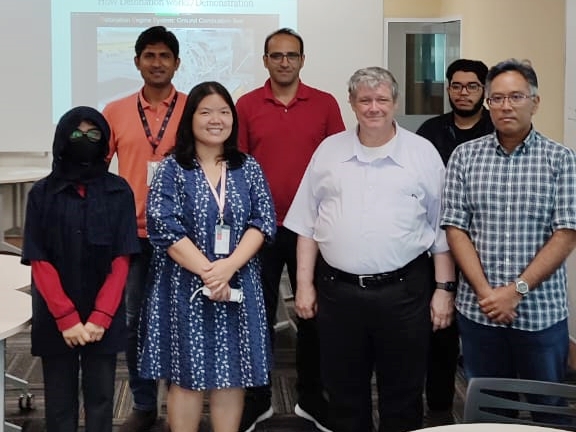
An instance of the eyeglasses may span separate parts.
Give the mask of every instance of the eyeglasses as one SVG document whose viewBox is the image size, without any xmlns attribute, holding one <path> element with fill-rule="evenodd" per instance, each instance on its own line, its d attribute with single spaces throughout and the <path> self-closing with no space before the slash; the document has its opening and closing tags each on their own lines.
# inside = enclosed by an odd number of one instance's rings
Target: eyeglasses
<svg viewBox="0 0 576 432">
<path fill-rule="evenodd" d="M 71 133 L 70 138 L 70 142 L 77 142 L 81 140 L 85 135 L 89 141 L 95 143 L 100 141 L 102 137 L 102 132 L 98 129 L 91 129 L 85 132 L 77 129 Z"/>
<path fill-rule="evenodd" d="M 267 53 L 266 55 L 272 62 L 277 63 L 281 63 L 285 57 L 290 63 L 294 63 L 300 60 L 301 56 L 301 54 L 297 52 L 288 52 L 284 53 L 280 52 L 274 52 L 272 53 Z"/>
<path fill-rule="evenodd" d="M 483 85 L 479 83 L 475 82 L 471 82 L 466 84 L 463 84 L 458 82 L 454 82 L 449 85 L 449 90 L 454 91 L 452 92 L 460 93 L 465 87 L 468 93 L 476 93 L 480 91 L 483 87 Z"/>
<path fill-rule="evenodd" d="M 485 99 L 490 107 L 498 107 L 503 106 L 505 100 L 508 100 L 511 106 L 517 106 L 522 105 L 525 101 L 534 97 L 534 95 L 528 95 L 520 93 L 515 93 L 507 96 L 501 95 L 495 95 Z"/>
</svg>

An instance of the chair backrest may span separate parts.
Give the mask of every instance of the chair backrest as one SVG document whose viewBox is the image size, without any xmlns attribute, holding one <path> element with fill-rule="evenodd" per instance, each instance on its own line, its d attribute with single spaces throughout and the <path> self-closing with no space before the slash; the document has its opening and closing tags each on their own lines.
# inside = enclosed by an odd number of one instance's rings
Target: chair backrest
<svg viewBox="0 0 576 432">
<path fill-rule="evenodd" d="M 466 396 L 463 423 L 480 423 L 484 422 L 501 423 L 521 423 L 576 431 L 576 409 L 574 405 L 576 401 L 576 386 L 565 384 L 530 380 L 499 378 L 473 378 L 469 380 Z M 547 405 L 538 400 L 537 396 L 549 396 L 559 398 L 563 401 L 565 406 Z M 507 416 L 510 412 L 515 413 L 520 413 L 519 417 Z M 529 412 L 529 416 L 521 415 L 525 412 Z"/>
</svg>

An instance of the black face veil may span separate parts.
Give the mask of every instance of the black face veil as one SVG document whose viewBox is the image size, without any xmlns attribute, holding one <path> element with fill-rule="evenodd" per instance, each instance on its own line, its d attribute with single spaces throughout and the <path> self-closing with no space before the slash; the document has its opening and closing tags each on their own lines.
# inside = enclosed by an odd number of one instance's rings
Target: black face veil
<svg viewBox="0 0 576 432">
<path fill-rule="evenodd" d="M 53 175 L 62 179 L 83 182 L 104 175 L 108 169 L 105 159 L 109 149 L 110 129 L 103 115 L 91 107 L 81 106 L 72 109 L 63 115 L 59 121 L 55 132 L 53 144 Z M 86 135 L 77 140 L 71 140 L 71 135 L 83 121 L 90 123 L 101 132 L 101 138 L 96 142 L 90 141 Z"/>
</svg>

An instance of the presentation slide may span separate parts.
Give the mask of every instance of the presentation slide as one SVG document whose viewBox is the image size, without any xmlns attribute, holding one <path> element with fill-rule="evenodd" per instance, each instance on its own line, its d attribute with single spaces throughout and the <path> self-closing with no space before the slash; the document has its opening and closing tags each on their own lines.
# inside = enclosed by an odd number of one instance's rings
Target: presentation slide
<svg viewBox="0 0 576 432">
<path fill-rule="evenodd" d="M 263 82 L 262 53 L 265 36 L 280 27 L 297 28 L 297 0 L 291 0 L 102 0 L 53 0 L 52 5 L 52 63 L 53 121 L 57 122 L 61 114 L 73 106 L 88 105 L 103 109 L 108 102 L 138 91 L 142 85 L 142 79 L 134 64 L 134 44 L 139 34 L 149 26 L 162 25 L 173 31 L 180 43 L 180 66 L 173 81 L 177 89 L 186 93 L 197 83 L 208 80 L 219 81 L 229 90 L 235 99 Z"/>
</svg>

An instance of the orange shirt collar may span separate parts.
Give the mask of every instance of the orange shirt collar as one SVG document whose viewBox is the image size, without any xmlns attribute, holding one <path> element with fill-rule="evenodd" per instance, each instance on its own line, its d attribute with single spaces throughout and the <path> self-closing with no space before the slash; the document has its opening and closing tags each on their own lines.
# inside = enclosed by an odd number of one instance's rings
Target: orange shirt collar
<svg viewBox="0 0 576 432">
<path fill-rule="evenodd" d="M 173 99 L 176 92 L 175 86 L 171 85 L 171 90 L 170 94 L 161 102 L 166 106 L 169 106 Z M 144 97 L 143 93 L 144 87 L 140 90 L 139 94 L 139 98 L 141 102 L 143 109 L 148 109 L 152 106 L 151 105 Z"/>
</svg>

